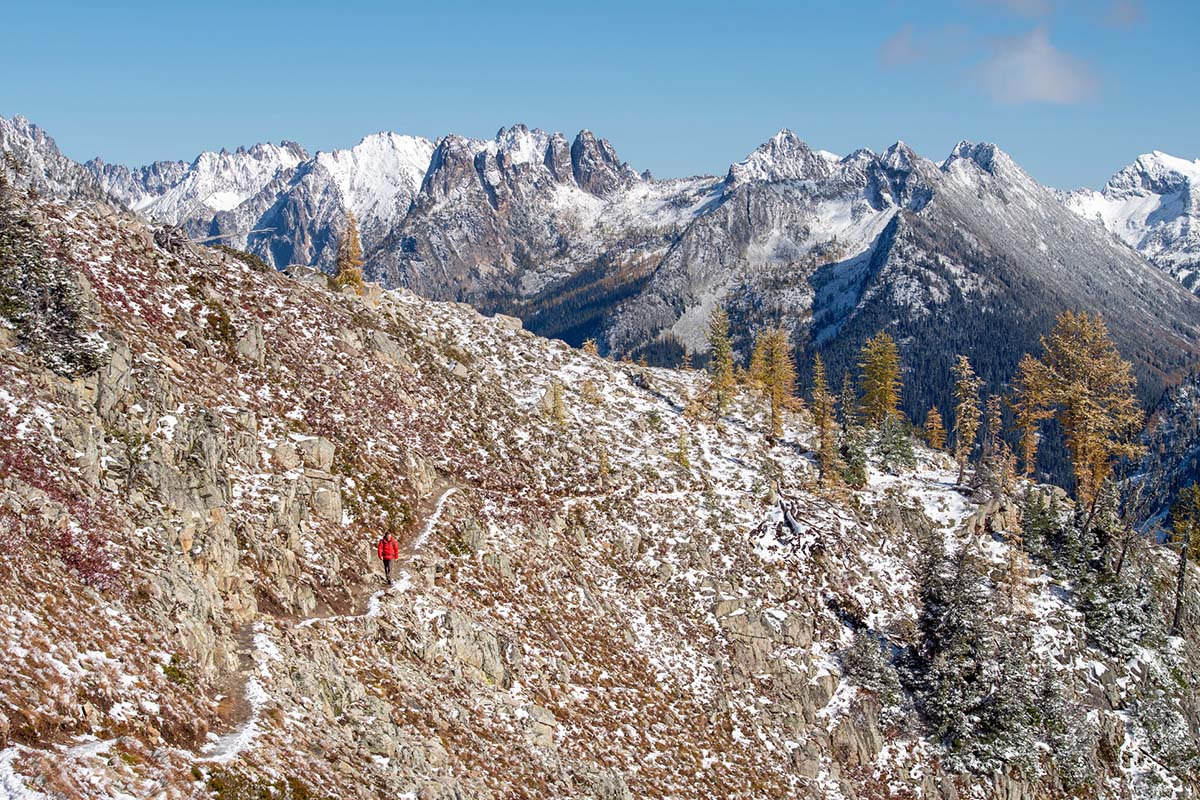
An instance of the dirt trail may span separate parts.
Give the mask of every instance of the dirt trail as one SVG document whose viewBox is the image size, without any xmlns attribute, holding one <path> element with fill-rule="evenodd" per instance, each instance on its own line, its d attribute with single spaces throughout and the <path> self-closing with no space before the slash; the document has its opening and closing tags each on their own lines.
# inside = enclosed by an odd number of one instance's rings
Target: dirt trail
<svg viewBox="0 0 1200 800">
<path fill-rule="evenodd" d="M 218 715 L 228 728 L 197 754 L 201 761 L 226 761 L 236 756 L 257 737 L 260 731 L 259 710 L 266 700 L 266 693 L 256 674 L 259 665 L 278 657 L 265 632 L 255 632 L 253 623 L 241 627 L 235 635 L 240 668 L 223 688 L 225 695 L 218 706 Z M 446 501 L 458 490 L 457 486 L 443 480 L 435 484 L 434 490 L 418 507 L 418 519 L 426 520 L 419 531 L 404 547 L 405 562 L 410 561 L 421 549 L 439 522 Z M 400 569 L 392 585 L 368 595 L 360 590 L 355 593 L 355 614 L 317 616 L 295 622 L 295 628 L 310 627 L 320 622 L 363 618 L 379 615 L 381 598 L 394 591 L 406 591 L 411 585 L 411 577 L 406 570 Z M 372 557 L 373 568 L 379 568 Z"/>
</svg>

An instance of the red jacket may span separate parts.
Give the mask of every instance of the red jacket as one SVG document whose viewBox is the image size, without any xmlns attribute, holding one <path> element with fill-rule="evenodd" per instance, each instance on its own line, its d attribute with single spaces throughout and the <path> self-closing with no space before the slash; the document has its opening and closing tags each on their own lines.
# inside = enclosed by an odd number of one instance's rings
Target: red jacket
<svg viewBox="0 0 1200 800">
<path fill-rule="evenodd" d="M 382 538 L 379 542 L 377 548 L 380 559 L 397 560 L 399 555 L 398 546 L 398 541 L 394 538 L 390 539 Z"/>
</svg>

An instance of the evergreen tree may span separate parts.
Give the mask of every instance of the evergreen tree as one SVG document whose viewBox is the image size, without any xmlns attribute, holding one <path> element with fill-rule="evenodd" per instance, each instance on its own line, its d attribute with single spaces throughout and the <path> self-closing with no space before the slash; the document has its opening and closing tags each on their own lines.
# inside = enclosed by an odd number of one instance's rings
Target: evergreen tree
<svg viewBox="0 0 1200 800">
<path fill-rule="evenodd" d="M 353 213 L 348 213 L 346 227 L 339 243 L 334 278 L 334 283 L 337 288 L 353 287 L 360 295 L 364 289 L 362 252 L 357 221 Z"/>
<path fill-rule="evenodd" d="M 1180 635 L 1185 593 L 1185 587 L 1189 560 L 1200 560 L 1200 486 L 1194 483 L 1181 491 L 1172 510 L 1173 523 L 1171 541 L 1179 550 L 1179 556 L 1176 580 L 1174 609 L 1172 617 L 1171 630 L 1173 634 Z"/>
<path fill-rule="evenodd" d="M 900 417 L 899 405 L 902 383 L 898 350 L 892 338 L 885 331 L 881 331 L 865 343 L 861 351 L 859 365 L 861 372 L 860 379 L 863 395 L 863 407 L 868 426 L 879 428 L 886 419 Z"/>
<path fill-rule="evenodd" d="M 844 441 L 847 437 L 850 429 L 860 424 L 859 401 L 850 373 L 846 371 L 843 375 L 843 379 L 837 403 L 838 420 L 841 427 L 841 433 Z"/>
<path fill-rule="evenodd" d="M 994 394 L 989 396 L 986 408 L 986 417 L 985 432 L 980 460 L 973 485 L 993 497 L 998 498 L 1007 493 L 1015 480 L 1015 459 L 1007 443 L 1003 438 L 1003 423 L 1001 398 Z"/>
<path fill-rule="evenodd" d="M 736 389 L 732 342 L 730 335 L 728 314 L 723 307 L 716 307 L 711 313 L 708 323 L 708 334 L 710 353 L 709 369 L 711 374 L 708 391 L 714 414 L 719 420 L 727 411 Z"/>
<path fill-rule="evenodd" d="M 993 457 L 1001 441 L 1002 427 L 1002 417 L 1001 398 L 995 394 L 991 394 L 988 398 L 985 409 L 985 434 L 983 442 L 982 457 L 987 458 Z"/>
<path fill-rule="evenodd" d="M 856 630 L 850 647 L 839 654 L 843 673 L 850 682 L 871 692 L 877 697 L 881 711 L 881 719 L 885 724 L 899 722 L 902 699 L 901 686 L 896 670 L 885 656 L 884 649 L 887 643 L 881 643 L 877 636 L 864 627 Z"/>
<path fill-rule="evenodd" d="M 1062 788 L 1068 793 L 1082 794 L 1079 790 L 1094 783 L 1097 769 L 1094 756 L 1098 732 L 1089 720 L 1082 704 L 1067 701 L 1064 695 L 1064 683 L 1070 680 L 1069 674 L 1060 676 L 1048 669 L 1041 674 L 1036 695 L 1035 711 L 1042 728 L 1044 738 L 1050 749 Z"/>
<path fill-rule="evenodd" d="M 781 327 L 775 326 L 761 333 L 755 343 L 751 365 L 751 382 L 768 397 L 770 418 L 768 440 L 774 444 L 783 434 L 783 412 L 794 404 L 794 385 L 797 378 L 789 334 Z"/>
<path fill-rule="evenodd" d="M 1037 770 L 1037 756 L 1033 733 L 1035 726 L 1034 712 L 1035 694 L 1032 678 L 1029 638 L 1021 633 L 1025 626 L 1014 626 L 1014 634 L 1003 629 L 997 630 L 989 666 L 999 667 L 994 676 L 984 673 L 990 689 L 975 715 L 977 719 L 971 741 L 972 761 L 987 772 L 1007 766 L 1015 767 L 1027 775 Z"/>
<path fill-rule="evenodd" d="M 1051 509 L 1052 498 L 1048 503 L 1046 495 L 1027 487 L 1019 504 L 1023 544 L 1027 552 L 1033 556 L 1045 560 L 1049 560 L 1049 549 L 1057 537 L 1057 525 L 1056 512 Z"/>
<path fill-rule="evenodd" d="M 813 359 L 813 382 L 812 409 L 818 436 L 818 460 L 821 482 L 827 487 L 840 482 L 844 466 L 841 461 L 837 440 L 836 401 L 828 385 L 823 361 L 818 353 Z"/>
<path fill-rule="evenodd" d="M 918 624 L 920 638 L 913 681 L 922 712 L 936 735 L 961 765 L 976 743 L 978 720 L 991 694 L 995 677 L 1001 670 L 996 661 L 996 648 L 990 640 L 988 596 L 989 590 L 982 568 L 970 547 L 963 546 L 953 560 L 947 560 L 941 531 L 933 531 L 925 536 L 918 566 L 918 589 L 921 602 Z"/>
<path fill-rule="evenodd" d="M 954 431 L 955 435 L 954 454 L 959 467 L 958 484 L 963 483 L 968 462 L 973 451 L 980 423 L 981 412 L 979 402 L 979 392 L 983 384 L 982 380 L 977 377 L 967 357 L 959 354 L 953 373 L 955 378 L 954 393 L 955 398 Z"/>
<path fill-rule="evenodd" d="M 76 377 L 94 372 L 103 362 L 104 345 L 97 337 L 89 336 L 87 331 L 94 325 L 87 317 L 85 303 L 74 271 L 69 264 L 48 252 L 42 224 L 22 207 L 5 175 L 5 165 L 0 164 L 0 318 L 13 325 L 20 345 L 33 361 L 67 377 Z"/>
<path fill-rule="evenodd" d="M 905 429 L 905 425 L 900 419 L 886 416 L 881 425 L 878 438 L 878 449 L 882 466 L 893 473 L 914 468 L 916 461 L 912 442 Z"/>
<path fill-rule="evenodd" d="M 852 488 L 861 488 L 867 484 L 867 435 L 863 426 L 855 425 L 849 428 L 845 436 L 842 454 L 843 461 L 845 465 L 842 476 L 845 483 Z"/>
<path fill-rule="evenodd" d="M 1142 427 L 1142 414 L 1133 391 L 1136 383 L 1130 363 L 1123 359 L 1113 343 L 1101 317 L 1067 311 L 1059 316 L 1051 335 L 1042 339 L 1043 357 L 1022 360 L 1016 382 L 1019 388 L 1018 407 L 1027 409 L 1026 413 L 1052 414 L 1062 427 L 1071 459 L 1080 506 L 1087 509 L 1089 520 L 1094 516 L 1101 488 L 1109 476 L 1117 458 L 1137 458 L 1144 451 L 1136 438 Z"/>
<path fill-rule="evenodd" d="M 932 406 L 927 413 L 925 425 L 925 433 L 926 441 L 930 448 L 937 451 L 942 451 L 945 445 L 947 436 L 942 417 L 936 406 Z"/>
</svg>

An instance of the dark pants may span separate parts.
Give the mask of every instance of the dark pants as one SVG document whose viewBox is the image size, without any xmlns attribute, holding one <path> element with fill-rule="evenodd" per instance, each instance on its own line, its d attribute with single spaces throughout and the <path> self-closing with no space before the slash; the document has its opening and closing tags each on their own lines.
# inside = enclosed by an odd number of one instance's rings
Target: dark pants
<svg viewBox="0 0 1200 800">
<path fill-rule="evenodd" d="M 390 583 L 391 581 L 390 572 L 393 559 L 388 559 L 384 558 L 383 561 L 384 571 L 386 580 Z"/>
</svg>

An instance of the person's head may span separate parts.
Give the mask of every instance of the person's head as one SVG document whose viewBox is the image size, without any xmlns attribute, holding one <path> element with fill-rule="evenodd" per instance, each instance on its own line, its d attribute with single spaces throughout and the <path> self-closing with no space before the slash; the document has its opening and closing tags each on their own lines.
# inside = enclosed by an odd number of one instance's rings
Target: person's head
<svg viewBox="0 0 1200 800">
<path fill-rule="evenodd" d="M 390 529 L 385 531 L 384 536 L 385 539 L 389 539 L 393 538 L 393 536 L 391 531 Z"/>
</svg>

